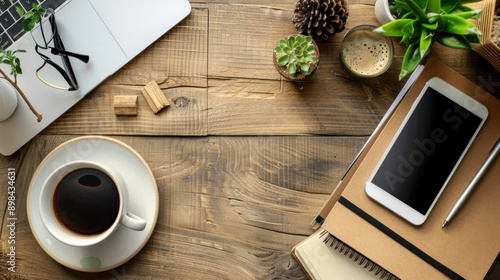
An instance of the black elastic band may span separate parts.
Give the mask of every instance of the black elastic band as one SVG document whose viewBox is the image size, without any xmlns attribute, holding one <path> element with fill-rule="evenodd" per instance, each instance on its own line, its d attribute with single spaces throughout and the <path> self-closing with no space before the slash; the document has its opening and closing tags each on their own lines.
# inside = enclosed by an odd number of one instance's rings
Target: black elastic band
<svg viewBox="0 0 500 280">
<path fill-rule="evenodd" d="M 317 215 L 315 219 L 315 221 L 319 224 L 323 224 L 323 223 L 325 219 L 319 215 Z"/>
<path fill-rule="evenodd" d="M 345 197 L 341 196 L 338 201 L 341 204 L 381 231 L 420 258 L 444 274 L 452 279 L 457 280 L 465 280 L 465 279 L 435 259 L 428 255 L 424 252 L 395 232 L 376 219 L 354 204 L 347 199 Z"/>
</svg>

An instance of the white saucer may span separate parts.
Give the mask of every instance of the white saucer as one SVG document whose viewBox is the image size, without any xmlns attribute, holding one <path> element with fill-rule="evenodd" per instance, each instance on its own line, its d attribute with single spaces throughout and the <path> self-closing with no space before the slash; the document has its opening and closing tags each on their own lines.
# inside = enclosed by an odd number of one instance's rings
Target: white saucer
<svg viewBox="0 0 500 280">
<path fill-rule="evenodd" d="M 32 231 L 37 241 L 47 254 L 64 266 L 77 270 L 87 272 L 98 272 L 112 269 L 128 261 L 142 249 L 149 239 L 154 229 L 157 220 L 159 205 L 159 196 L 155 178 L 144 159 L 134 150 L 126 144 L 112 138 L 96 136 L 87 136 L 73 139 L 62 144 L 50 153 L 41 163 L 35 172 L 28 191 L 27 206 L 28 219 Z M 143 231 L 136 231 L 120 226 L 109 238 L 98 244 L 87 247 L 74 247 L 60 242 L 50 234 L 42 223 L 38 208 L 39 199 L 41 186 L 49 174 L 60 165 L 75 160 L 90 160 L 114 167 L 121 175 L 128 186 L 129 202 L 129 211 L 142 218 L 148 223 Z"/>
</svg>

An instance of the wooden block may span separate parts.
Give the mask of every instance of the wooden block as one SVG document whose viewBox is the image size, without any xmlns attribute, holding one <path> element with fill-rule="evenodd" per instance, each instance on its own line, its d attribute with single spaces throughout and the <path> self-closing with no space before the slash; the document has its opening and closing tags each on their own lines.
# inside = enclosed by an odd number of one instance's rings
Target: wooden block
<svg viewBox="0 0 500 280">
<path fill-rule="evenodd" d="M 159 111 L 167 106 L 171 105 L 165 96 L 165 95 L 158 85 L 155 81 L 151 81 L 142 88 L 141 90 L 147 101 L 147 102 L 155 114 L 159 112 Z"/>
<path fill-rule="evenodd" d="M 114 114 L 117 115 L 137 115 L 137 96 L 133 95 L 123 96 L 116 95 L 118 96 L 114 96 Z"/>
</svg>

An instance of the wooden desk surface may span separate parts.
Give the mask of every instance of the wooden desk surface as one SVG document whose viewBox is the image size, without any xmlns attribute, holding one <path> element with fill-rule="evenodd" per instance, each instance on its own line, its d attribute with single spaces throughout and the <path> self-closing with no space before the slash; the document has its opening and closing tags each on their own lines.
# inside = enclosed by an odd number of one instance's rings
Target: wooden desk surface
<svg viewBox="0 0 500 280">
<path fill-rule="evenodd" d="M 7 168 L 16 168 L 16 273 L 9 272 L 5 261 L 8 247 L 7 207 L 1 207 L 2 223 L 2 258 L 0 278 L 12 279 L 305 279 L 304 274 L 290 255 L 291 248 L 313 232 L 309 224 L 349 164 L 379 121 L 404 83 L 397 80 L 404 48 L 395 41 L 396 55 L 392 68 L 380 78 L 359 80 L 348 77 L 341 69 L 337 57 L 342 34 L 321 45 L 321 66 L 312 79 L 299 85 L 282 80 L 272 64 L 272 49 L 279 38 L 297 32 L 291 22 L 294 0 L 261 1 L 257 0 L 193 0 L 193 12 L 189 17 L 101 85 L 24 147 L 10 157 L 0 157 L 0 205 L 7 205 Z M 31 233 L 26 214 L 26 196 L 32 174 L 45 156 L 65 141 L 83 135 L 107 135 L 127 143 L 139 152 L 149 164 L 158 185 L 160 197 L 160 210 L 155 230 L 146 246 L 130 261 L 110 271 L 94 274 L 77 272 L 59 265 L 44 252 Z M 488 62 L 475 53 L 448 49 L 436 45 L 432 54 L 471 80 L 495 95 L 500 96 L 500 76 Z M 140 91 L 141 86 L 155 79 L 171 102 L 171 106 L 157 115 L 152 113 Z M 351 0 L 347 29 L 362 23 L 377 24 L 374 17 L 373 0 Z M 113 114 L 113 95 L 138 95 L 139 111 L 137 117 L 118 117 Z M 500 277 L 497 264 L 495 277 Z"/>
</svg>

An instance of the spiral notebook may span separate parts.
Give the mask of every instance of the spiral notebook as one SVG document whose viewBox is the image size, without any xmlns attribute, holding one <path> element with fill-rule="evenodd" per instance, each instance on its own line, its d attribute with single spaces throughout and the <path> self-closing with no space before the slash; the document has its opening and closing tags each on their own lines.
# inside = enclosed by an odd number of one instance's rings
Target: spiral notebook
<svg viewBox="0 0 500 280">
<path fill-rule="evenodd" d="M 318 230 L 299 244 L 293 249 L 292 254 L 310 278 L 316 280 L 323 279 L 342 280 L 346 279 L 369 280 L 397 280 L 399 279 L 381 267 L 371 261 L 334 237 L 324 230 Z"/>
</svg>

